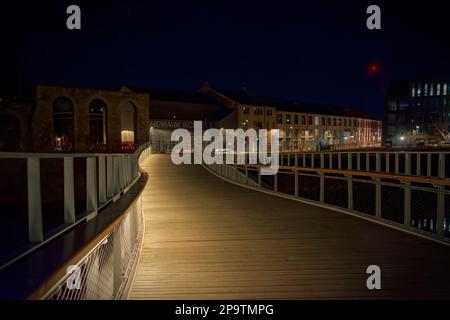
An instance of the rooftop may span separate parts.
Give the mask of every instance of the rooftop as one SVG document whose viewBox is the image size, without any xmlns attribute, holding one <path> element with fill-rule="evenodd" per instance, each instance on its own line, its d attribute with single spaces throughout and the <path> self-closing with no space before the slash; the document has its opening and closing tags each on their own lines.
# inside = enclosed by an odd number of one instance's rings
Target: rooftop
<svg viewBox="0 0 450 320">
<path fill-rule="evenodd" d="M 226 96 L 232 100 L 241 104 L 248 105 L 276 107 L 278 111 L 307 113 L 349 117 L 353 117 L 365 119 L 377 119 L 368 114 L 351 107 L 340 106 L 325 104 L 312 103 L 286 99 L 266 96 L 258 96 L 250 93 L 245 89 L 240 90 L 236 92 L 223 90 L 215 90 L 218 92 Z"/>
</svg>

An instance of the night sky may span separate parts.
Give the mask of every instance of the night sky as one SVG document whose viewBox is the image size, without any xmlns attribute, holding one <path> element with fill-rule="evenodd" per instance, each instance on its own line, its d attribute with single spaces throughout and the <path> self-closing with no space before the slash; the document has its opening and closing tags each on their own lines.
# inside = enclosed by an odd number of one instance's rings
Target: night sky
<svg viewBox="0 0 450 320">
<path fill-rule="evenodd" d="M 112 89 L 116 90 L 125 84 L 151 88 L 195 90 L 206 81 L 213 86 L 230 90 L 239 90 L 242 86 L 252 93 L 317 102 L 353 106 L 377 116 L 382 116 L 383 88 L 391 79 L 450 79 L 450 10 L 445 7 L 445 1 L 269 1 L 160 1 L 40 1 L 26 2 L 18 0 L 13 4 L 0 3 L 1 51 L 0 67 L 1 95 L 19 94 L 32 84 L 44 84 Z M 382 31 L 371 31 L 366 28 L 366 7 L 371 4 L 379 4 L 382 10 Z M 66 27 L 66 7 L 71 4 L 78 4 L 82 11 L 82 31 L 69 31 Z M 382 66 L 380 74 L 374 77 L 368 71 L 368 64 L 378 62 Z"/>
</svg>

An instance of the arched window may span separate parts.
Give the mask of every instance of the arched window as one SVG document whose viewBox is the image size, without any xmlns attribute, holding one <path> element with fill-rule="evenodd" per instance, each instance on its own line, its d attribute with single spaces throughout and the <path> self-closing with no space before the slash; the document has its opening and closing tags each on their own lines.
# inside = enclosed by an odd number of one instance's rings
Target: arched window
<svg viewBox="0 0 450 320">
<path fill-rule="evenodd" d="M 135 143 L 136 119 L 136 107 L 131 101 L 121 102 L 120 108 L 121 134 L 121 143 Z"/>
<path fill-rule="evenodd" d="M 91 102 L 89 106 L 89 134 L 90 144 L 106 144 L 106 103 L 100 99 L 96 99 Z"/>
<path fill-rule="evenodd" d="M 74 136 L 73 115 L 73 104 L 69 98 L 65 97 L 59 97 L 54 101 L 53 106 L 53 125 L 54 141 L 56 150 L 63 151 L 69 151 L 73 149 Z"/>
</svg>

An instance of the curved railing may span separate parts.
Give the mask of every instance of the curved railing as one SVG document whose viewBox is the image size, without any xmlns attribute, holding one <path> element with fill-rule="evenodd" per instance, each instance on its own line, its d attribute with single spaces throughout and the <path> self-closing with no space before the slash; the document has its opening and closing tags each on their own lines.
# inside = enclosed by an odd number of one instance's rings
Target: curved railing
<svg viewBox="0 0 450 320">
<path fill-rule="evenodd" d="M 47 249 L 52 256 L 53 252 L 65 259 L 53 264 L 54 271 L 26 296 L 32 299 L 118 299 L 126 297 L 131 277 L 132 278 L 143 234 L 143 221 L 140 194 L 146 182 L 146 176 L 140 173 L 139 165 L 152 152 L 147 144 L 139 147 L 134 154 L 10 154 L 1 154 L 0 159 L 23 159 L 26 163 L 29 243 L 20 252 L 3 264 L 0 276 L 7 277 L 27 270 L 27 264 L 33 264 L 33 259 L 40 262 Z M 48 200 L 41 189 L 48 187 L 48 183 L 41 183 L 41 179 L 48 179 L 44 174 L 52 169 L 63 171 L 58 184 L 63 186 L 60 197 L 59 214 L 63 215 L 63 224 L 48 229 L 48 214 L 43 208 L 48 208 Z M 50 159 L 58 166 L 48 168 L 42 164 Z M 81 186 L 76 184 L 80 178 L 80 171 L 83 180 Z M 58 186 L 57 176 L 51 181 Z M 8 293 L 0 292 L 2 296 L 9 297 Z M 12 293 L 11 297 L 21 296 Z M 17 288 L 12 284 L 10 288 Z"/>
<path fill-rule="evenodd" d="M 42 295 L 38 298 L 56 300 L 76 300 L 95 299 L 107 300 L 127 298 L 137 264 L 143 237 L 144 227 L 141 198 L 140 193 L 120 217 L 105 229 L 90 245 L 91 249 L 79 259 L 75 258 L 68 262 L 68 266 L 64 275 L 60 277 L 58 281 Z M 135 152 L 139 154 L 138 161 L 139 166 L 151 153 L 151 149 L 143 145 Z"/>
<path fill-rule="evenodd" d="M 213 164 L 205 167 L 215 174 L 231 182 L 257 190 L 276 195 L 329 208 L 347 213 L 447 244 L 450 244 L 450 180 L 444 178 L 415 176 L 402 174 L 334 169 L 329 169 L 325 166 L 324 155 L 318 158 L 323 160 L 315 167 L 305 161 L 305 157 L 292 159 L 292 165 L 286 166 L 281 166 L 277 174 L 273 176 L 262 176 L 260 172 L 261 166 L 255 165 L 223 165 Z M 437 154 L 441 164 L 439 171 L 443 173 L 442 155 Z M 302 163 L 311 165 L 307 167 L 298 166 Z"/>
</svg>

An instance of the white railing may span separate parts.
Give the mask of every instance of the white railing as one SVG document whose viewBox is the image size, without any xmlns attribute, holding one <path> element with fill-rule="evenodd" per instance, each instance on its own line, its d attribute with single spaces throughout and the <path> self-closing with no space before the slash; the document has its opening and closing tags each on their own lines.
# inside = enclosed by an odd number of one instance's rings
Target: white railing
<svg viewBox="0 0 450 320">
<path fill-rule="evenodd" d="M 139 256 L 143 238 L 144 228 L 144 220 L 140 195 L 119 219 L 105 230 L 102 237 L 94 244 L 92 249 L 79 260 L 71 260 L 66 273 L 43 295 L 37 298 L 56 300 L 83 300 L 90 299 L 101 300 L 124 299 L 128 298 L 130 287 L 133 279 Z M 138 149 L 135 154 L 139 165 L 151 154 L 151 149 L 146 145 Z"/>
<path fill-rule="evenodd" d="M 25 159 L 27 171 L 27 184 L 24 188 L 28 199 L 28 241 L 15 250 L 13 255 L 3 261 L 0 270 L 20 259 L 56 237 L 74 227 L 81 222 L 89 220 L 95 217 L 99 211 L 118 199 L 131 188 L 140 176 L 138 168 L 139 161 L 149 155 L 148 143 L 138 148 L 134 154 L 49 154 L 0 153 L 0 159 L 9 159 L 13 162 L 17 159 Z M 57 199 L 62 203 L 63 211 L 59 214 L 63 215 L 63 224 L 48 230 L 44 231 L 44 224 L 42 188 L 41 182 L 42 174 L 42 164 L 48 159 L 57 159 L 62 164 L 63 170 L 63 199 Z M 77 190 L 84 189 L 83 195 L 76 197 L 76 180 L 81 172 L 75 172 L 74 161 L 81 162 L 85 171 L 81 173 L 85 178 L 85 183 Z M 76 212 L 76 203 L 80 204 L 82 202 L 81 208 L 82 212 Z"/>
<path fill-rule="evenodd" d="M 134 274 L 138 259 L 143 237 L 144 225 L 142 210 L 141 198 L 139 197 L 123 216 L 120 221 L 104 236 L 92 250 L 79 261 L 73 263 L 68 269 L 65 275 L 41 298 L 53 300 L 104 300 L 123 299 L 127 298 L 130 287 Z"/>
<path fill-rule="evenodd" d="M 280 154 L 280 165 L 285 166 L 312 168 L 331 169 L 357 171 L 376 172 L 387 173 L 401 175 L 408 175 L 426 177 L 450 178 L 450 152 L 442 151 L 349 151 L 346 152 L 297 153 L 287 154 Z"/>
<path fill-rule="evenodd" d="M 261 191 L 317 205 L 334 209 L 416 234 L 431 239 L 450 244 L 450 180 L 443 178 L 430 178 L 371 172 L 329 169 L 324 165 L 324 161 L 315 167 L 302 167 L 299 158 L 295 158 L 295 164 L 300 166 L 283 166 L 275 176 L 261 176 L 259 165 L 203 165 L 209 170 L 228 181 Z"/>
</svg>

